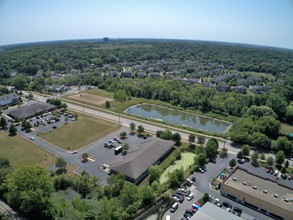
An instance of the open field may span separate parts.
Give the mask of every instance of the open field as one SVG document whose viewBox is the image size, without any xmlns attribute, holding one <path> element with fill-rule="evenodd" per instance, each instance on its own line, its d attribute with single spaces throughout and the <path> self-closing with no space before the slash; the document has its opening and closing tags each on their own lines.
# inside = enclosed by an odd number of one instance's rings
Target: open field
<svg viewBox="0 0 293 220">
<path fill-rule="evenodd" d="M 165 168 L 164 172 L 161 174 L 160 178 L 160 182 L 161 184 L 166 182 L 167 180 L 168 173 L 171 173 L 177 169 L 183 168 L 183 170 L 186 170 L 190 165 L 194 164 L 194 160 L 195 154 L 194 154 L 190 152 L 183 152 L 185 153 L 181 153 L 182 158 L 180 160 L 176 160 L 174 164 L 174 165 L 169 166 L 166 170 Z"/>
<path fill-rule="evenodd" d="M 39 147 L 27 140 L 18 135 L 12 137 L 7 135 L 9 134 L 3 131 L 0 131 L 0 156 L 8 158 L 12 167 L 17 168 L 24 165 L 39 165 L 45 168 L 55 163 L 56 159 L 55 156 Z"/>
<path fill-rule="evenodd" d="M 97 106 L 99 106 L 103 104 L 107 101 L 113 101 L 113 99 L 100 96 L 94 94 L 84 93 L 79 93 L 77 94 L 71 95 L 67 97 L 69 99 L 80 102 L 81 103 Z"/>
<path fill-rule="evenodd" d="M 67 124 L 57 129 L 52 130 L 48 132 L 39 134 L 39 137 L 63 149 L 68 150 L 78 149 L 118 129 L 121 125 L 104 120 L 88 116 L 81 114 L 79 114 L 78 120 L 72 123 Z"/>
</svg>

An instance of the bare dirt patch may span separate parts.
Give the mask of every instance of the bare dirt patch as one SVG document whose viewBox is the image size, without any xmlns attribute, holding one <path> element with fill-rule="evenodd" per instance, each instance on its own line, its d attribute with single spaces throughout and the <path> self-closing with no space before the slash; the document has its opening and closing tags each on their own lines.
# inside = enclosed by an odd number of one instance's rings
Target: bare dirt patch
<svg viewBox="0 0 293 220">
<path fill-rule="evenodd" d="M 105 103 L 107 101 L 113 101 L 113 99 L 99 96 L 86 93 L 77 93 L 79 94 L 75 94 L 68 97 L 69 98 L 73 100 L 75 100 L 79 102 L 85 103 L 93 105 L 101 105 Z"/>
</svg>

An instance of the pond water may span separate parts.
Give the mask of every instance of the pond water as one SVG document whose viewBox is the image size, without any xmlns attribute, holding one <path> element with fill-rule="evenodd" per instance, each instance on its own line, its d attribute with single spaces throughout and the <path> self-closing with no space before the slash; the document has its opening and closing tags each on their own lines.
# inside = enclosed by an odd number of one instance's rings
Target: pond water
<svg viewBox="0 0 293 220">
<path fill-rule="evenodd" d="M 210 132 L 221 133 L 225 133 L 229 128 L 230 124 L 219 120 L 201 116 L 189 113 L 168 108 L 149 104 L 143 104 L 139 105 L 135 105 L 125 110 L 125 113 L 132 115 L 155 119 L 160 120 L 168 124 L 172 125 L 172 124 L 189 127 L 200 130 L 204 130 Z"/>
</svg>

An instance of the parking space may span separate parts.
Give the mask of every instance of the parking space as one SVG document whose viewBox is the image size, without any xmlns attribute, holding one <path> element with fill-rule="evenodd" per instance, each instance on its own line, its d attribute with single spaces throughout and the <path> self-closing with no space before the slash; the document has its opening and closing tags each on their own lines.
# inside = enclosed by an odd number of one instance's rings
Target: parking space
<svg viewBox="0 0 293 220">
<path fill-rule="evenodd" d="M 216 205 L 220 206 L 223 209 L 229 211 L 233 214 L 233 208 L 236 207 L 240 208 L 242 211 L 241 213 L 234 211 L 234 214 L 239 216 L 243 219 L 249 220 L 256 219 L 260 219 L 267 220 L 272 219 L 268 216 L 264 215 L 261 213 L 251 209 L 227 198 L 223 196 L 217 191 L 212 188 L 210 184 L 211 180 L 216 176 L 225 168 L 229 166 L 229 160 L 236 157 L 230 154 L 228 158 L 223 159 L 218 157 L 216 163 L 209 163 L 205 165 L 206 171 L 204 172 L 197 171 L 188 178 L 196 177 L 196 181 L 191 186 L 186 188 L 191 191 L 194 195 L 194 199 L 190 201 L 185 200 L 181 203 L 179 203 L 178 209 L 172 214 L 169 209 L 164 216 L 169 215 L 171 216 L 171 219 L 184 219 L 184 213 L 187 218 L 191 214 L 193 204 L 197 201 L 202 197 L 204 193 L 208 193 L 211 197 L 212 202 Z M 229 202 L 232 206 L 232 210 L 227 210 L 228 207 L 223 206 L 223 202 Z M 264 173 L 266 171 L 260 169 L 258 170 Z M 195 210 L 193 208 L 193 215 Z"/>
</svg>

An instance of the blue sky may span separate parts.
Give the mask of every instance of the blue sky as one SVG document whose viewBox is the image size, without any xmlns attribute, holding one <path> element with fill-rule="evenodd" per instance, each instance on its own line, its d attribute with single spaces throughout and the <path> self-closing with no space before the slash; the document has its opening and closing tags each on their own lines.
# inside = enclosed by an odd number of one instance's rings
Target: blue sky
<svg viewBox="0 0 293 220">
<path fill-rule="evenodd" d="M 100 38 L 107 36 L 111 38 L 152 38 L 187 39 L 244 43 L 280 47 L 293 49 L 293 0 L 45 0 L 0 0 L 0 45 L 28 42 L 70 39 L 77 39 Z"/>
</svg>

